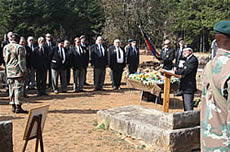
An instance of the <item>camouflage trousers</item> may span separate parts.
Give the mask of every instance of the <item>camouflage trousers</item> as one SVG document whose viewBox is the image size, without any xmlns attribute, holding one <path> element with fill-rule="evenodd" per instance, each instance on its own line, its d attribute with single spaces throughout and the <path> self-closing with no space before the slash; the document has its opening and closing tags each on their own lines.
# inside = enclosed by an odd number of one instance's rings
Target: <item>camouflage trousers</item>
<svg viewBox="0 0 230 152">
<path fill-rule="evenodd" d="M 9 92 L 10 104 L 12 104 L 21 105 L 23 102 L 22 97 L 23 99 L 23 94 L 24 80 L 21 78 L 8 78 L 7 83 L 8 81 L 9 88 Z"/>
</svg>

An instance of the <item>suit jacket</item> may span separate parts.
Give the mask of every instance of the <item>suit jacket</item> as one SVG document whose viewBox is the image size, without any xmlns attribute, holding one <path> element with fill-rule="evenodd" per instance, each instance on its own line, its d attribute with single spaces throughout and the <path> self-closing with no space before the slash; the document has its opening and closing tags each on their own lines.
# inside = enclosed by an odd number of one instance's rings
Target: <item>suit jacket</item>
<svg viewBox="0 0 230 152">
<path fill-rule="evenodd" d="M 80 46 L 83 52 L 79 54 L 77 51 L 77 49 L 74 45 L 71 49 L 70 54 L 71 61 L 71 65 L 73 68 L 74 69 L 86 68 L 88 65 L 88 61 L 89 61 L 86 49 L 85 48 Z"/>
<path fill-rule="evenodd" d="M 91 65 L 95 67 L 95 68 L 99 68 L 103 69 L 106 68 L 107 64 L 108 66 L 108 55 L 106 47 L 103 45 L 102 45 L 104 49 L 104 55 L 101 55 L 100 50 L 99 52 L 99 48 L 97 44 L 95 44 L 91 46 Z"/>
<path fill-rule="evenodd" d="M 89 46 L 86 42 L 83 46 L 81 43 L 81 47 L 85 49 L 86 51 L 86 58 L 87 62 L 86 60 L 87 63 L 87 67 L 88 65 L 90 56 L 89 55 Z"/>
<path fill-rule="evenodd" d="M 172 69 L 173 65 L 173 63 L 172 63 L 175 57 L 175 54 L 173 49 L 172 48 L 168 48 L 170 49 L 166 51 L 166 54 L 163 48 L 161 51 L 160 56 L 160 57 L 163 61 L 163 65 L 164 63 L 163 68 L 163 69 L 170 70 Z"/>
<path fill-rule="evenodd" d="M 50 52 L 49 57 L 50 55 L 50 62 L 51 60 L 50 66 L 52 69 L 56 69 L 56 70 L 60 69 L 64 69 L 67 68 L 67 62 L 69 57 L 67 52 L 66 48 L 62 48 L 64 49 L 65 60 L 64 64 L 63 61 L 62 63 L 63 59 L 60 55 L 59 51 L 59 47 L 55 46 L 57 47 L 53 47 L 53 48 Z"/>
<path fill-rule="evenodd" d="M 123 52 L 124 56 L 124 62 L 122 63 L 117 63 L 117 54 L 115 50 L 116 50 L 115 46 L 110 46 L 108 52 L 109 53 L 108 58 L 109 67 L 113 70 L 120 70 L 120 67 L 123 68 L 126 66 L 125 57 L 125 53 L 124 49 L 120 48 Z"/>
<path fill-rule="evenodd" d="M 0 66 L 4 63 L 3 52 L 3 48 L 0 48 Z"/>
<path fill-rule="evenodd" d="M 46 40 L 44 45 L 45 45 L 46 48 L 47 46 L 49 53 L 50 51 L 49 55 L 53 54 L 51 53 L 52 49 L 56 46 L 56 43 L 52 41 L 51 42 L 51 46 L 48 46 L 48 44 Z M 50 66 L 51 62 L 51 56 L 49 56 L 49 61 L 50 59 L 49 63 L 48 67 L 49 65 L 49 69 L 51 65 Z"/>
<path fill-rule="evenodd" d="M 71 68 L 71 57 L 70 59 L 71 52 L 71 48 L 69 47 L 64 49 L 67 51 L 66 52 L 68 58 L 66 62 L 68 63 L 66 63 L 67 67 L 67 68 Z"/>
<path fill-rule="evenodd" d="M 26 64 L 27 68 L 31 68 L 31 64 L 32 60 L 31 61 L 32 56 L 32 52 L 31 48 L 26 45 L 25 47 L 26 53 Z"/>
<path fill-rule="evenodd" d="M 198 67 L 198 60 L 193 54 L 189 59 L 186 59 L 185 63 L 184 61 L 184 65 L 183 68 L 179 68 L 175 73 L 177 74 L 182 75 L 182 76 L 180 84 L 180 88 L 183 92 L 184 93 L 193 93 L 195 92 L 197 88 L 196 87 L 196 75 Z"/>
<path fill-rule="evenodd" d="M 180 47 L 179 47 L 176 52 L 176 59 L 175 66 L 177 69 L 180 61 L 181 60 L 185 60 L 183 57 L 183 51 L 184 47 L 183 46 L 181 53 L 180 51 Z"/>
<path fill-rule="evenodd" d="M 51 41 L 51 46 L 48 46 L 48 44 L 46 40 L 44 45 L 50 50 L 54 49 L 52 48 L 56 46 L 55 42 Z"/>
<path fill-rule="evenodd" d="M 36 69 L 44 69 L 44 70 L 49 68 L 49 48 L 48 48 L 45 46 L 43 46 L 41 50 L 39 47 L 38 45 L 37 48 L 36 46 L 32 55 L 32 66 Z"/>
<path fill-rule="evenodd" d="M 135 52 L 134 50 L 135 49 L 131 46 L 126 49 L 127 50 L 126 54 L 127 64 L 131 65 L 132 66 L 138 66 L 139 64 L 139 50 L 137 47 Z"/>
</svg>

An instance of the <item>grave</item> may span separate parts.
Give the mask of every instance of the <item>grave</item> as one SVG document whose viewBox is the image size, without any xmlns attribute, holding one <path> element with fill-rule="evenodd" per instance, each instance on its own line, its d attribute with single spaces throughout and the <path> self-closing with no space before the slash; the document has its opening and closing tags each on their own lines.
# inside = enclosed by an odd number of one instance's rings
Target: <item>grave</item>
<svg viewBox="0 0 230 152">
<path fill-rule="evenodd" d="M 153 145 L 162 152 L 186 152 L 199 151 L 200 147 L 200 111 L 193 111 L 173 113 L 165 113 L 154 109 L 150 109 L 137 105 L 130 105 L 117 108 L 99 111 L 97 113 L 97 118 L 98 124 L 105 124 L 111 129 L 119 132 L 126 136 L 130 136 L 133 138 L 140 139 L 149 145 Z"/>
</svg>

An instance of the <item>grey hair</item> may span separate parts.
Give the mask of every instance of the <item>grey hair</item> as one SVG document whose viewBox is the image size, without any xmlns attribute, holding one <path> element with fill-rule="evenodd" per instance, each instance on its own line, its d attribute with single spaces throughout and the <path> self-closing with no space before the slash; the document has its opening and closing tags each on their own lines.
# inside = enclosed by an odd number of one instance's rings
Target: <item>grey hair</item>
<svg viewBox="0 0 230 152">
<path fill-rule="evenodd" d="M 45 40 L 44 37 L 39 37 L 38 39 L 38 43 Z"/>
</svg>

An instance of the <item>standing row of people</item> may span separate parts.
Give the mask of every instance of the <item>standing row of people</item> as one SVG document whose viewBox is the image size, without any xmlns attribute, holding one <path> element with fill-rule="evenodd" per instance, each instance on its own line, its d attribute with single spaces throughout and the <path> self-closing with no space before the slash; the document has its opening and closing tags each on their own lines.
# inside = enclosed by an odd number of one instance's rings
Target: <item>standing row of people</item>
<svg viewBox="0 0 230 152">
<path fill-rule="evenodd" d="M 85 36 L 77 37 L 74 40 L 74 44 L 71 48 L 69 40 L 57 40 L 57 46 L 52 42 L 50 34 L 46 34 L 46 37 L 39 37 L 37 41 L 38 45 L 34 45 L 34 39 L 31 35 L 27 39 L 27 43 L 24 37 L 20 37 L 19 41 L 13 40 L 14 33 L 12 33 L 12 37 L 9 33 L 9 41 L 3 48 L 1 52 L 6 52 L 7 48 L 10 48 L 12 44 L 19 46 L 24 54 L 23 59 L 25 63 L 24 67 L 26 69 L 23 75 L 23 86 L 25 87 L 18 89 L 25 95 L 26 89 L 35 89 L 35 80 L 36 78 L 37 90 L 37 95 L 40 96 L 47 95 L 46 88 L 47 76 L 49 79 L 48 87 L 51 85 L 53 92 L 57 94 L 58 92 L 67 93 L 67 86 L 70 80 L 70 70 L 72 67 L 73 73 L 73 92 L 84 92 L 83 88 L 85 83 L 88 64 L 90 62 L 94 70 L 94 91 L 103 90 L 106 71 L 106 67 L 110 67 L 111 73 L 112 86 L 114 90 L 120 89 L 120 84 L 124 67 L 128 64 L 129 69 L 129 73 L 136 73 L 139 62 L 139 51 L 134 40 L 131 46 L 127 48 L 126 52 L 121 46 L 120 40 L 116 39 L 113 45 L 107 48 L 104 44 L 101 36 L 97 37 L 96 43 L 89 47 L 85 42 Z M 7 68 L 7 64 L 13 64 L 8 62 L 8 58 L 12 57 L 5 54 L 3 54 L 7 73 L 7 79 L 10 79 L 8 72 L 11 69 Z M 61 89 L 58 88 L 58 82 L 59 76 L 61 81 Z M 13 105 L 16 105 L 13 97 L 11 97 Z M 15 53 L 14 58 L 16 59 L 20 55 Z M 13 107 L 13 112 L 15 112 L 17 108 Z M 16 112 L 25 112 L 23 109 Z M 12 96 L 12 89 L 10 91 L 10 96 Z M 12 88 L 8 80 L 8 85 Z M 21 94 L 16 94 L 21 98 Z M 21 66 L 17 67 L 21 69 Z"/>
</svg>

